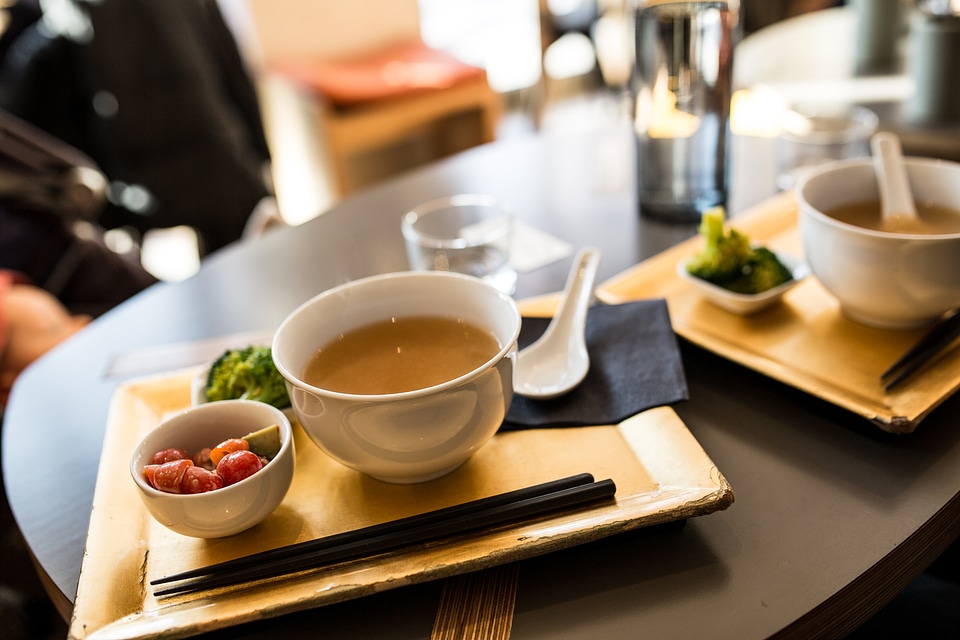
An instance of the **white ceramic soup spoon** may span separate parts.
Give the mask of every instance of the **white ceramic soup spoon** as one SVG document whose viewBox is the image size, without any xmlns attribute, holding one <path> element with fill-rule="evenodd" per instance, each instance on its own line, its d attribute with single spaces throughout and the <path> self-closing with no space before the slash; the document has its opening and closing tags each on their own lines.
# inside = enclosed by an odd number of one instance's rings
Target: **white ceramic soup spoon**
<svg viewBox="0 0 960 640">
<path fill-rule="evenodd" d="M 591 302 L 601 254 L 597 248 L 587 247 L 579 251 L 574 261 L 557 311 L 543 335 L 535 342 L 519 352 L 514 374 L 514 392 L 525 397 L 544 399 L 556 397 L 568 392 L 578 385 L 587 374 L 590 364 L 585 341 L 586 315 Z"/>
<path fill-rule="evenodd" d="M 871 149 L 880 197 L 882 230 L 900 233 L 922 232 L 923 224 L 919 217 L 904 163 L 901 142 L 896 134 L 889 132 L 878 132 L 871 137 Z"/>
</svg>

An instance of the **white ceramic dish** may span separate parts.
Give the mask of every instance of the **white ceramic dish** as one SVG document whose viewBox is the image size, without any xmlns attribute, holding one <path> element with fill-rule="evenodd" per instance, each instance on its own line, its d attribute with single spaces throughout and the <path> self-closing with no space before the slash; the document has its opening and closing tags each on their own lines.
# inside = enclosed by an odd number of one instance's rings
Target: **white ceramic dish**
<svg viewBox="0 0 960 640">
<path fill-rule="evenodd" d="M 731 312 L 741 315 L 751 315 L 768 308 L 780 301 L 784 295 L 810 274 L 809 266 L 798 258 L 789 254 L 777 251 L 775 253 L 782 264 L 791 271 L 793 279 L 765 292 L 758 294 L 746 294 L 733 292 L 689 273 L 685 267 L 689 258 L 682 259 L 677 265 L 677 272 L 680 277 L 698 289 L 707 300 L 716 305 Z"/>
<path fill-rule="evenodd" d="M 340 285 L 311 299 L 289 314 L 276 331 L 272 349 L 273 360 L 284 379 L 299 423 L 314 443 L 340 463 L 381 480 L 397 483 L 413 483 L 439 478 L 457 468 L 491 439 L 504 419 L 513 397 L 513 377 L 521 319 L 515 300 L 481 279 L 451 272 L 428 271 L 381 274 Z M 432 316 L 467 319 L 495 336 L 500 347 L 486 362 L 466 374 L 430 387 L 397 393 L 363 395 L 330 391 L 311 385 L 299 377 L 315 350 L 346 331 L 396 316 Z"/>
<path fill-rule="evenodd" d="M 233 535 L 246 530 L 261 522 L 279 506 L 289 489 L 294 474 L 295 456 L 292 429 L 289 421 L 282 411 L 264 403 L 240 400 L 226 400 L 192 407 L 173 415 L 146 434 L 135 447 L 129 463 L 130 473 L 147 510 L 160 524 L 182 535 L 201 538 L 215 538 Z M 278 454 L 256 473 L 232 485 L 204 493 L 186 495 L 162 492 L 150 486 L 145 479 L 143 472 L 154 453 L 173 447 L 181 448 L 191 453 L 216 445 L 228 438 L 243 436 L 274 424 L 280 426 L 281 448 Z"/>
<path fill-rule="evenodd" d="M 825 213 L 843 205 L 876 201 L 880 197 L 872 158 L 859 158 L 828 163 L 806 177 L 796 189 L 803 251 L 814 276 L 838 301 L 843 312 L 850 319 L 874 328 L 902 330 L 926 327 L 960 304 L 960 233 L 895 233 L 868 229 L 836 220 Z M 926 158 L 906 157 L 904 161 L 910 186 L 922 220 L 926 206 L 936 205 L 960 213 L 960 163 Z"/>
</svg>

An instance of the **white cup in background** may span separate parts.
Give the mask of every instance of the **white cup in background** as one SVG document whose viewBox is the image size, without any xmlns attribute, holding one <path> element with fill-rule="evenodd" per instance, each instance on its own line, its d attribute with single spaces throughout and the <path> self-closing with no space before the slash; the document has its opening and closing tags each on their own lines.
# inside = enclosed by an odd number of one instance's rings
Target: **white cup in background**
<svg viewBox="0 0 960 640">
<path fill-rule="evenodd" d="M 957 82 L 957 63 L 960 58 L 960 5 L 946 0 L 927 0 L 919 3 L 910 20 L 910 34 L 907 61 L 907 75 L 915 82 L 916 90 L 904 103 L 904 117 L 908 122 L 923 126 L 951 126 L 960 122 L 960 86 Z"/>
</svg>

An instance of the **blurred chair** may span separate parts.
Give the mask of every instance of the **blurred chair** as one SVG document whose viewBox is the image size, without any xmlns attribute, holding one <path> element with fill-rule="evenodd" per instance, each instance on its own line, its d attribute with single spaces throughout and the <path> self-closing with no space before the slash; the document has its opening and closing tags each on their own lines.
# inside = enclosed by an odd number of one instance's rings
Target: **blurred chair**
<svg viewBox="0 0 960 640">
<path fill-rule="evenodd" d="M 369 175 L 385 157 L 402 144 L 425 142 L 429 149 L 420 149 L 415 159 L 427 162 L 494 139 L 501 108 L 499 96 L 490 88 L 484 70 L 464 63 L 446 53 L 427 47 L 421 39 L 417 0 L 247 0 L 261 72 L 286 78 L 307 90 L 315 98 L 318 130 L 323 139 L 336 188 L 344 195 L 382 176 Z M 386 168 L 387 175 L 410 167 L 413 163 L 409 154 L 397 166 Z"/>
</svg>

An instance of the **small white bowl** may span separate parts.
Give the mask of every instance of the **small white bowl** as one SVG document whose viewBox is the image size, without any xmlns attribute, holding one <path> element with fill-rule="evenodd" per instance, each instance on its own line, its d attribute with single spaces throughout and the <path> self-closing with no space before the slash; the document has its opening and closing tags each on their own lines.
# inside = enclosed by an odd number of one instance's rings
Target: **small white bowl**
<svg viewBox="0 0 960 640">
<path fill-rule="evenodd" d="M 686 266 L 688 259 L 681 260 L 677 266 L 677 272 L 680 277 L 698 289 L 705 298 L 712 303 L 731 312 L 741 315 L 752 315 L 770 307 L 781 300 L 785 293 L 794 287 L 811 273 L 808 265 L 796 257 L 782 252 L 774 252 L 783 265 L 791 271 L 793 279 L 778 286 L 758 294 L 744 294 L 731 291 L 691 274 L 687 271 Z"/>
<path fill-rule="evenodd" d="M 290 422 L 282 411 L 264 403 L 241 400 L 225 400 L 189 408 L 170 417 L 143 437 L 133 452 L 129 465 L 131 475 L 147 510 L 160 524 L 182 535 L 201 538 L 215 538 L 233 535 L 246 530 L 261 522 L 281 504 L 292 482 L 295 464 L 294 442 Z M 247 478 L 227 487 L 204 493 L 186 495 L 162 492 L 150 486 L 144 478 L 144 469 L 155 453 L 173 447 L 184 449 L 192 454 L 206 447 L 213 447 L 228 438 L 243 436 L 274 424 L 280 426 L 281 446 L 279 453 L 260 470 Z"/>
</svg>

